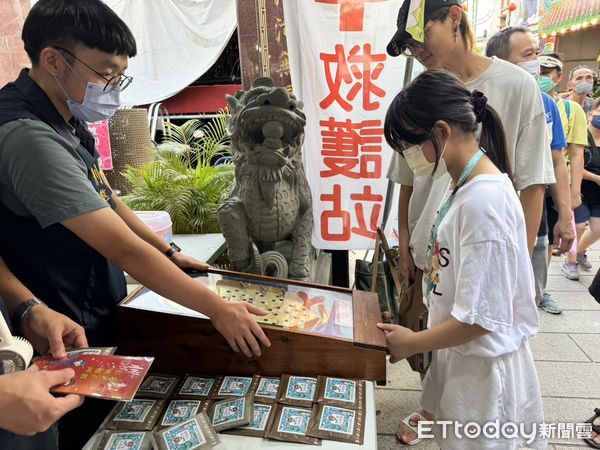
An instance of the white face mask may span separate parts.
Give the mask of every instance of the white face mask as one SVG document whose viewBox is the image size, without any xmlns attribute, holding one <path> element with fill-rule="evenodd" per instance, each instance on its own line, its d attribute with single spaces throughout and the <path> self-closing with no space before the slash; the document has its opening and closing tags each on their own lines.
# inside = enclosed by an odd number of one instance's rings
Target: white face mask
<svg viewBox="0 0 600 450">
<path fill-rule="evenodd" d="M 536 59 L 535 60 L 525 61 L 518 62 L 517 65 L 537 79 L 539 77 L 540 73 L 540 64 L 536 57 Z"/>
<path fill-rule="evenodd" d="M 420 145 L 416 145 L 403 152 L 403 154 L 410 169 L 417 176 L 430 176 L 434 181 L 447 173 L 447 167 L 442 157 L 446 148 L 447 143 L 442 150 L 438 163 L 437 168 L 434 173 L 435 162 L 429 162 L 426 158 Z"/>
<path fill-rule="evenodd" d="M 104 92 L 104 85 L 101 85 L 85 81 L 74 69 L 62 55 L 61 56 L 72 72 L 86 85 L 86 90 L 83 101 L 80 103 L 73 100 L 56 77 L 55 80 L 67 98 L 67 104 L 72 115 L 77 118 L 90 123 L 106 120 L 113 116 L 120 105 L 120 87 L 115 88 L 109 92 Z"/>
</svg>

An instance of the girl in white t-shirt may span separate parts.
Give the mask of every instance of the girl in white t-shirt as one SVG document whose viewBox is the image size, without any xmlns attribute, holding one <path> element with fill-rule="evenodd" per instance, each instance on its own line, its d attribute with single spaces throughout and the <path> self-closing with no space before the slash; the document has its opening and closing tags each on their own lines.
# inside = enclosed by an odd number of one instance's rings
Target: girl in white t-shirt
<svg viewBox="0 0 600 450">
<path fill-rule="evenodd" d="M 436 424 L 433 428 L 436 441 L 444 450 L 545 448 L 546 442 L 539 433 L 543 415 L 539 385 L 528 342 L 538 329 L 538 317 L 523 211 L 513 185 L 503 129 L 499 118 L 480 92 L 471 93 L 453 74 L 440 70 L 430 70 L 420 75 L 393 99 L 386 117 L 385 134 L 389 144 L 406 158 L 433 166 L 433 173 L 448 172 L 453 186 L 440 208 L 432 231 L 425 263 L 423 292 L 429 307 L 428 330 L 417 332 L 397 325 L 379 324 L 386 333 L 392 363 L 418 353 L 433 351 L 432 362 L 423 382 L 422 407 L 434 415 Z"/>
</svg>

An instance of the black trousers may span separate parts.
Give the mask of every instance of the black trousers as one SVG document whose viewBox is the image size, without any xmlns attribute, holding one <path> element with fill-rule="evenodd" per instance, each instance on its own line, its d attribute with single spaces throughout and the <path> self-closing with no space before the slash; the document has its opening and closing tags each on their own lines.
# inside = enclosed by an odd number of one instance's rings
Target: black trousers
<svg viewBox="0 0 600 450">
<path fill-rule="evenodd" d="M 81 450 L 98 428 L 115 404 L 116 402 L 105 400 L 86 398 L 82 406 L 68 413 L 59 420 L 59 450 Z"/>
<path fill-rule="evenodd" d="M 55 437 L 53 431 L 49 430 L 43 433 L 39 433 L 33 436 L 21 436 L 4 430 L 0 430 L 0 449 L 5 450 L 56 450 L 56 446 Z"/>
</svg>

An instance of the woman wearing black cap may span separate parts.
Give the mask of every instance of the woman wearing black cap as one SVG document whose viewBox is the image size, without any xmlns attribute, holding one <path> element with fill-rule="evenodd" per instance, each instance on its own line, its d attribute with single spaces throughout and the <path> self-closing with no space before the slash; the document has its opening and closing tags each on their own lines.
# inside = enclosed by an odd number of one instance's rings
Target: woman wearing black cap
<svg viewBox="0 0 600 450">
<path fill-rule="evenodd" d="M 542 102 L 535 80 L 523 70 L 503 60 L 481 56 L 475 50 L 475 39 L 459 0 L 426 0 L 425 7 L 424 42 L 417 42 L 406 30 L 410 1 L 406 0 L 400 10 L 397 23 L 398 29 L 386 49 L 391 56 L 413 56 L 428 69 L 441 68 L 448 70 L 463 82 L 469 90 L 482 91 L 503 122 L 507 144 L 507 153 L 512 169 L 511 173 L 516 188 L 520 193 L 520 200 L 525 217 L 528 250 L 532 252 L 540 222 L 545 185 L 555 182 Z M 399 208 L 399 249 L 401 257 L 401 273 L 405 288 L 407 304 L 416 305 L 422 300 L 422 277 L 429 234 L 442 200 L 448 191 L 451 181 L 448 175 L 433 175 L 425 162 L 395 154 L 387 177 L 401 185 Z M 401 422 L 396 436 L 399 441 L 407 443 L 416 441 L 416 433 Z M 442 93 L 433 91 L 429 94 L 434 98 Z M 422 410 L 421 415 L 432 417 L 426 411 Z"/>
</svg>

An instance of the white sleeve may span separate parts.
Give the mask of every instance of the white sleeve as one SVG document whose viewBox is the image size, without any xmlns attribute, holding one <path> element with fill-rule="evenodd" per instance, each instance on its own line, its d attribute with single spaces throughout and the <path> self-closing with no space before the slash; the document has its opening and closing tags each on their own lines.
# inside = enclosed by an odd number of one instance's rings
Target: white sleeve
<svg viewBox="0 0 600 450">
<path fill-rule="evenodd" d="M 406 186 L 413 186 L 414 182 L 414 175 L 407 163 L 404 157 L 399 154 L 398 152 L 394 151 L 387 174 L 387 178 L 398 184 Z"/>
<path fill-rule="evenodd" d="M 460 263 L 457 279 L 455 301 L 451 314 L 456 320 L 468 324 L 477 324 L 489 331 L 504 334 L 509 334 L 513 321 L 513 300 L 517 283 L 517 249 L 507 241 L 501 240 L 490 240 L 470 244 L 460 248 Z"/>
<path fill-rule="evenodd" d="M 550 142 L 548 138 L 545 111 L 539 90 L 532 76 L 524 80 L 522 92 L 523 100 L 521 104 L 525 105 L 521 110 L 521 114 L 515 152 L 513 172 L 516 190 L 520 191 L 532 185 L 555 183 L 554 171 L 550 146 Z"/>
</svg>

